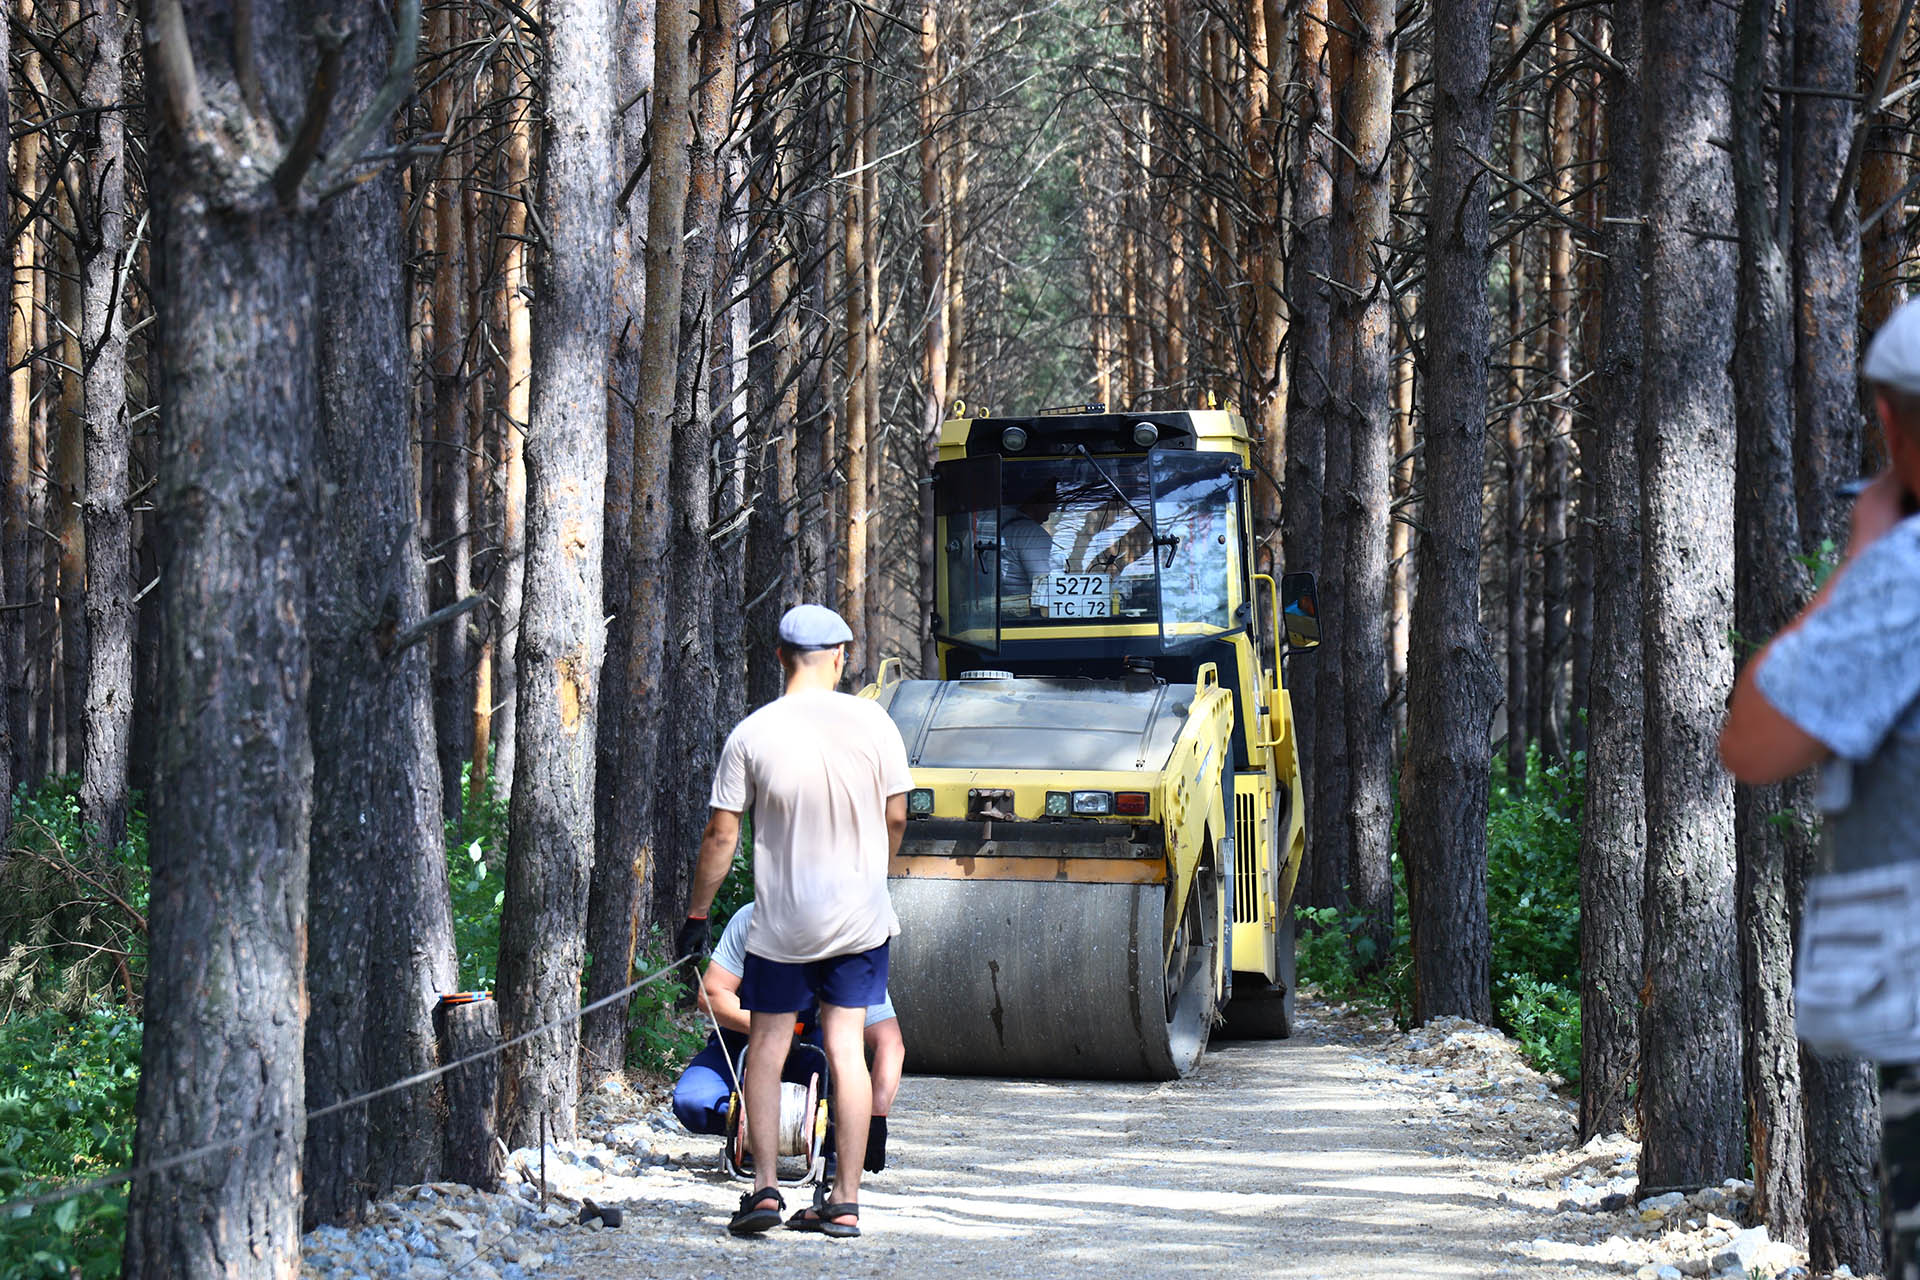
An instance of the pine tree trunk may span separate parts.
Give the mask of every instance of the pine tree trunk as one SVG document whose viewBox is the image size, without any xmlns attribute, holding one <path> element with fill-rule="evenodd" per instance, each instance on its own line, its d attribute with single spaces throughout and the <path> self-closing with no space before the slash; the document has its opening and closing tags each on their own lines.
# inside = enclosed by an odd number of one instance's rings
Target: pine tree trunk
<svg viewBox="0 0 1920 1280">
<path fill-rule="evenodd" d="M 1857 113 L 1846 99 L 1800 96 L 1793 104 L 1793 170 L 1794 480 L 1801 551 L 1818 554 L 1824 540 L 1845 543 L 1848 511 L 1833 495 L 1834 485 L 1864 471 L 1863 445 L 1878 438 L 1877 430 L 1863 430 L 1858 391 L 1856 333 L 1876 330 L 1881 306 L 1890 310 L 1896 291 L 1879 272 L 1883 254 L 1903 255 L 1906 218 L 1894 210 L 1860 241 L 1853 201 L 1843 199 L 1837 221 L 1828 217 Z M 1875 1170 L 1879 1155 L 1872 1120 L 1877 1084 L 1873 1068 L 1855 1060 L 1825 1059 L 1799 1053 L 1800 1091 L 1804 1111 L 1808 1245 L 1814 1268 L 1824 1271 L 1846 1264 L 1858 1275 L 1879 1270 L 1881 1246 Z M 1864 47 L 1877 59 L 1896 6 L 1868 5 L 1882 31 L 1861 33 L 1861 8 L 1848 0 L 1807 0 L 1795 9 L 1793 83 L 1832 89 L 1855 88 L 1856 49 Z M 1870 214 L 1905 183 L 1910 166 L 1906 133 L 1875 129 L 1867 134 L 1860 207 Z M 1813 869 L 1814 843 L 1804 837 L 1789 847 L 1786 873 L 1788 918 L 1797 919 L 1804 878 Z M 1876 183 L 1893 187 L 1877 199 Z"/>
<path fill-rule="evenodd" d="M 531 317 L 527 289 L 529 282 L 529 253 L 526 241 L 527 213 L 535 194 L 531 185 L 532 109 L 526 102 L 532 90 L 513 59 L 503 56 L 496 62 L 497 77 L 507 85 L 516 104 L 504 149 L 506 198 L 502 226 L 505 260 L 501 286 L 505 304 L 503 371 L 505 411 L 501 429 L 501 570 L 496 601 L 493 777 L 497 795 L 510 795 L 517 757 L 518 651 L 526 566 L 526 502 L 525 431 L 530 418 L 531 374 Z"/>
<path fill-rule="evenodd" d="M 33 758 L 34 716 L 37 692 L 33 678 L 34 653 L 30 640 L 38 615 L 42 581 L 33 445 L 32 361 L 36 271 L 36 219 L 30 217 L 11 228 L 12 285 L 8 329 L 10 427 L 5 450 L 6 479 L 4 521 L 0 523 L 0 549 L 9 596 L 0 617 L 6 643 L 4 669 L 0 674 L 7 687 L 6 702 L 11 716 L 12 780 L 16 787 L 37 782 L 45 770 Z M 13 148 L 14 184 L 22 213 L 30 213 L 39 194 L 39 157 L 45 131 L 33 130 L 22 135 Z M 29 43 L 20 56 L 21 80 L 37 88 L 39 55 Z M 23 28 L 34 22 L 35 0 L 19 0 L 14 13 Z"/>
<path fill-rule="evenodd" d="M 863 86 L 874 51 L 864 15 L 855 12 L 850 26 L 844 108 L 843 171 L 848 172 L 842 211 L 844 313 L 843 354 L 843 455 L 846 484 L 838 609 L 854 634 L 848 649 L 848 665 L 856 670 L 865 667 L 869 513 L 873 500 L 868 484 L 869 406 L 867 398 L 867 344 L 866 229 L 864 168 L 872 158 L 867 149 Z"/>
<path fill-rule="evenodd" d="M 1730 165 L 1712 139 L 1729 136 L 1733 21 L 1728 12 L 1688 0 L 1647 0 L 1642 109 L 1646 130 L 1647 255 L 1642 469 L 1647 825 L 1646 945 L 1640 1105 L 1643 1140 L 1640 1175 L 1645 1192 L 1711 1184 L 1746 1172 L 1741 1116 L 1739 998 L 1731 783 L 1714 748 L 1732 678 L 1733 410 L 1727 367 L 1732 347 L 1733 254 L 1728 244 L 1696 235 L 1700 211 L 1726 210 L 1732 201 Z"/>
<path fill-rule="evenodd" d="M 1734 179 L 1741 244 L 1734 377 L 1738 430 L 1736 502 L 1736 626 L 1749 643 L 1762 644 L 1791 619 L 1807 593 L 1794 495 L 1793 340 L 1787 256 L 1776 237 L 1774 195 L 1780 179 L 1769 160 L 1779 149 L 1764 129 L 1763 82 L 1778 71 L 1767 46 L 1775 9 L 1770 0 L 1745 0 L 1740 11 L 1734 71 Z M 1792 999 L 1792 947 L 1787 875 L 1811 829 L 1805 782 L 1797 780 L 1781 786 L 1736 787 L 1737 884 L 1748 1139 L 1755 1184 L 1755 1210 L 1774 1237 L 1794 1242 L 1805 1238 L 1805 1153 Z"/>
<path fill-rule="evenodd" d="M 1489 738 L 1499 682 L 1479 613 L 1480 526 L 1487 398 L 1489 221 L 1488 178 L 1468 156 L 1489 152 L 1493 97 L 1488 81 L 1493 0 L 1454 0 L 1435 13 L 1433 60 L 1435 138 L 1447 140 L 1434 151 L 1429 181 L 1424 312 L 1428 319 L 1423 524 L 1415 549 L 1419 589 L 1413 603 L 1408 668 L 1408 747 L 1401 783 L 1401 849 L 1408 881 L 1415 991 L 1415 1022 L 1450 1014 L 1485 1022 L 1491 1017 L 1485 844 L 1489 786 Z"/>
<path fill-rule="evenodd" d="M 1525 397 L 1525 235 L 1517 228 L 1507 240 L 1507 411 L 1504 435 L 1505 654 L 1506 658 L 1505 704 L 1506 760 L 1509 785 L 1524 791 L 1533 707 L 1528 675 L 1529 634 L 1528 559 L 1526 524 L 1528 506 L 1526 417 L 1522 402 Z M 1525 118 L 1516 95 L 1507 113 L 1508 166 L 1513 175 L 1524 173 Z M 1528 24 L 1528 0 L 1518 0 L 1510 31 L 1510 57 L 1517 56 Z M 1521 214 L 1524 195 L 1516 186 L 1510 197 L 1509 211 L 1517 218 Z"/>
<path fill-rule="evenodd" d="M 510 810 L 508 865 L 500 944 L 501 1030 L 508 1040 L 579 1009 L 588 887 L 594 847 L 594 749 L 604 635 L 600 554 L 601 512 L 606 462 L 605 371 L 609 348 L 611 196 L 618 190 L 612 162 L 613 12 L 606 0 L 555 0 L 547 6 L 547 122 L 539 200 L 548 249 L 535 293 L 532 418 L 527 433 L 527 574 L 518 663 L 518 749 Z M 558 1139 L 573 1136 L 578 1086 L 578 1024 L 568 1022 L 506 1051 L 503 1059 L 501 1128 L 514 1148 L 536 1141 L 542 1114 Z"/>
<path fill-rule="evenodd" d="M 697 43 L 700 57 L 686 203 L 687 248 L 681 302 L 679 368 L 676 385 L 671 470 L 670 612 L 665 633 L 669 689 L 662 748 L 689 785 L 660 791 L 658 847 L 664 855 L 656 865 L 655 910 L 659 919 L 676 920 L 686 905 L 692 865 L 707 816 L 706 794 L 717 750 L 716 715 L 718 682 L 712 622 L 717 573 L 710 533 L 712 501 L 712 420 L 701 408 L 715 322 L 712 301 L 721 222 L 725 149 L 734 89 L 733 34 L 739 18 L 735 0 L 703 0 Z"/>
<path fill-rule="evenodd" d="M 1330 616 L 1327 593 L 1338 589 L 1322 562 L 1323 467 L 1329 426 L 1330 236 L 1333 195 L 1332 98 L 1327 49 L 1326 0 L 1304 0 L 1297 14 L 1295 36 L 1303 91 L 1298 95 L 1294 134 L 1299 149 L 1288 166 L 1294 183 L 1293 210 L 1295 225 L 1287 274 L 1300 283 L 1291 296 L 1295 310 L 1288 325 L 1292 341 L 1282 515 L 1282 566 L 1287 570 L 1320 573 L 1322 616 Z M 1312 797 L 1306 811 L 1310 837 L 1295 894 L 1303 904 L 1329 905 L 1345 883 L 1325 876 L 1320 844 L 1335 816 L 1319 809 L 1327 744 L 1320 742 L 1319 672 L 1313 659 L 1288 665 L 1286 676 L 1293 702 L 1300 757 Z"/>
<path fill-rule="evenodd" d="M 297 33 L 309 28 L 298 11 L 256 5 L 258 108 L 249 106 L 230 58 L 231 14 L 200 9 L 192 44 L 177 9 L 144 12 L 149 84 L 160 105 L 148 171 L 158 230 L 154 301 L 165 322 L 158 398 L 166 412 L 156 505 L 161 518 L 163 638 L 158 759 L 150 832 L 150 954 L 134 1164 L 141 1167 L 205 1142 L 251 1134 L 220 1155 L 131 1183 L 123 1270 L 133 1280 L 177 1276 L 282 1277 L 297 1270 L 304 1077 L 301 1045 L 312 764 L 308 732 L 309 645 L 307 596 L 312 532 L 319 520 L 313 448 L 317 421 L 313 266 L 308 216 L 280 205 L 267 181 L 282 159 L 274 119 L 298 120 L 309 66 Z M 180 75 L 191 58 L 198 86 Z"/>
<path fill-rule="evenodd" d="M 943 184 L 938 158 L 938 88 L 941 76 L 937 0 L 920 0 L 919 74 L 920 278 L 925 301 L 921 375 L 924 385 L 920 429 L 922 466 L 929 477 L 938 459 L 938 445 L 947 393 L 947 362 L 944 283 L 945 273 L 942 200 Z M 920 672 L 931 677 L 937 667 L 937 650 L 929 620 L 935 608 L 935 524 L 931 501 L 918 502 Z"/>
<path fill-rule="evenodd" d="M 321 432 L 317 460 L 329 515 L 316 527 L 311 620 L 314 677 L 309 702 L 314 761 L 307 974 L 306 1102 L 314 1110 L 438 1065 L 439 1049 L 432 1019 L 438 1000 L 457 983 L 427 645 L 395 646 L 396 634 L 427 615 L 426 570 L 415 523 L 399 175 L 389 172 L 342 195 L 323 209 L 316 244 L 322 262 L 317 297 Z M 438 1178 L 443 1150 L 441 1089 L 432 1083 L 310 1122 L 303 1183 L 307 1225 L 349 1217 L 386 1189 Z M 351 14 L 360 38 L 346 46 L 342 99 L 355 104 L 369 100 L 383 77 L 391 49 L 373 35 L 385 20 L 385 9 L 365 0 Z"/>
<path fill-rule="evenodd" d="M 1394 81 L 1394 7 L 1390 0 L 1356 0 L 1348 6 L 1356 31 L 1347 111 L 1353 132 L 1354 180 L 1351 251 L 1355 284 L 1364 296 L 1354 301 L 1351 410 L 1347 416 L 1351 462 L 1349 486 L 1339 497 L 1345 507 L 1344 624 L 1340 636 L 1347 760 L 1351 774 L 1352 882 L 1355 909 L 1364 917 L 1363 936 L 1374 942 L 1373 964 L 1384 963 L 1393 935 L 1392 820 L 1393 720 L 1387 703 L 1386 598 L 1393 409 L 1392 391 L 1391 303 L 1385 269 L 1374 270 L 1391 236 L 1391 189 L 1389 163 Z"/>
<path fill-rule="evenodd" d="M 1572 232 L 1567 223 L 1555 220 L 1549 230 L 1547 369 L 1552 399 L 1547 417 L 1542 500 L 1542 597 L 1544 628 L 1542 699 L 1543 753 L 1550 760 L 1564 759 L 1567 749 L 1567 703 L 1570 650 L 1569 611 L 1569 491 L 1572 471 L 1571 438 L 1574 427 L 1572 378 L 1574 266 Z M 1549 152 L 1552 166 L 1552 194 L 1557 206 L 1566 207 L 1572 199 L 1575 130 L 1574 63 L 1571 16 L 1557 20 L 1554 47 L 1555 86 L 1551 103 Z"/>
<path fill-rule="evenodd" d="M 0 673 L 0 848 L 8 847 L 12 814 L 11 798 L 18 777 L 15 727 L 16 691 L 14 676 L 23 662 L 23 634 L 18 611 L 0 608 L 0 661 L 7 669 Z M 19 567 L 11 550 L 14 522 L 13 417 L 11 395 L 0 388 L 0 605 L 12 605 L 17 599 L 12 587 Z M 10 104 L 11 72 L 11 41 L 9 23 L 0 22 L 0 136 L 10 136 L 12 112 Z M 13 244 L 13 217 L 10 199 L 0 199 L 0 246 Z M 0 157 L 0 172 L 5 172 L 5 160 Z"/>
<path fill-rule="evenodd" d="M 462 193 L 458 173 L 442 173 L 425 197 L 431 204 L 432 275 L 431 279 L 430 396 L 433 411 L 430 460 L 431 556 L 438 562 L 433 571 L 431 603 L 438 609 L 465 598 L 471 589 L 472 519 L 466 475 L 466 395 L 462 380 L 465 339 L 459 284 L 463 271 Z M 472 702 L 472 647 L 469 642 L 470 614 L 442 627 L 435 633 L 434 701 L 443 812 L 449 820 L 460 812 L 462 767 L 469 754 Z M 432 128 L 442 137 L 450 136 L 453 120 L 454 76 L 441 77 L 430 95 Z M 431 27 L 431 45 L 450 54 L 458 40 L 455 11 L 450 7 L 437 10 Z"/>
<path fill-rule="evenodd" d="M 132 517 L 129 502 L 130 431 L 127 410 L 127 335 L 120 315 L 127 242 L 125 117 L 116 110 L 99 116 L 97 143 L 88 158 L 86 189 L 94 195 L 93 219 L 98 237 L 83 256 L 82 348 L 91 356 L 85 370 L 86 480 L 83 514 L 89 557 L 85 603 L 88 643 L 85 749 L 81 794 L 82 821 L 103 848 L 113 849 L 126 837 L 128 756 L 133 707 Z M 86 0 L 82 29 L 85 98 L 90 104 L 117 103 L 121 99 L 128 19 L 118 0 Z"/>
<path fill-rule="evenodd" d="M 1633 222 L 1641 207 L 1642 174 L 1638 88 L 1641 60 L 1641 0 L 1615 0 L 1610 7 L 1614 68 L 1606 81 L 1607 177 L 1600 329 L 1603 336 L 1594 399 L 1594 506 L 1589 514 L 1596 570 L 1587 791 L 1580 845 L 1581 1067 L 1580 1137 L 1624 1131 L 1633 1112 L 1639 1057 L 1638 1020 L 1644 934 L 1641 906 L 1645 883 L 1644 694 L 1642 669 L 1638 442 L 1641 369 L 1641 232 Z"/>
<path fill-rule="evenodd" d="M 596 751 L 596 851 L 591 876 L 587 922 L 589 1004 L 608 996 L 630 982 L 645 900 L 647 865 L 633 855 L 650 820 L 638 799 L 650 791 L 627 766 L 626 754 L 638 750 L 651 762 L 651 736 L 634 733 L 636 688 L 627 678 L 633 667 L 635 633 L 658 649 L 657 621 L 637 618 L 635 574 L 653 573 L 654 564 L 638 562 L 634 540 L 638 416 L 648 283 L 644 260 L 650 189 L 643 176 L 614 215 L 611 301 L 613 342 L 608 371 L 608 495 L 605 507 L 603 592 L 608 628 Z M 636 104 L 654 88 L 654 10 L 635 5 L 620 14 L 616 101 L 628 109 L 615 125 L 618 143 L 616 171 L 624 188 L 646 155 L 646 118 Z M 585 1016 L 582 1025 L 582 1070 L 588 1087 L 625 1066 L 629 1001 L 618 1000 Z"/>
<path fill-rule="evenodd" d="M 1908 294 L 1901 267 L 1911 247 L 1911 227 L 1903 208 L 1894 207 L 1860 235 L 1863 270 L 1859 331 L 1867 336 L 1875 332 Z M 1899 197 L 1911 176 L 1913 164 L 1911 131 L 1902 120 L 1879 117 L 1866 135 L 1860 170 L 1856 217 L 1866 219 Z M 1902 7 L 1902 0 L 1866 0 L 1856 7 L 1858 64 L 1871 70 L 1892 46 L 1894 22 Z M 1827 55 L 1839 56 L 1829 43 L 1847 41 L 1849 32 L 1843 27 L 1817 36 Z M 1817 159 L 1817 170 L 1824 173 L 1845 156 L 1844 145 L 1839 152 Z M 1823 218 L 1834 193 L 1830 184 L 1810 214 Z M 1839 65 L 1821 62 L 1807 69 L 1824 75 L 1838 71 Z M 1814 118 L 1831 121 L 1837 104 L 1824 104 Z M 1814 6 L 1810 16 L 1832 12 L 1825 4 Z M 1801 137 L 1811 140 L 1813 132 L 1802 132 Z M 1869 450 L 1877 457 L 1878 445 Z M 1802 98 L 1800 106 L 1812 105 Z"/>
</svg>

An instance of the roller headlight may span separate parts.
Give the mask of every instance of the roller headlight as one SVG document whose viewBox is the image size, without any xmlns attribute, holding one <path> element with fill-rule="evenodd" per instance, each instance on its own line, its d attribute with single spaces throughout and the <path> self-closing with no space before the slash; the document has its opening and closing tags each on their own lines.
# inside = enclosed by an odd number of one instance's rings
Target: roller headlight
<svg viewBox="0 0 1920 1280">
<path fill-rule="evenodd" d="M 1074 791 L 1072 795 L 1072 807 L 1075 815 L 1106 815 L 1112 812 L 1113 802 L 1112 793 L 1104 791 Z"/>
<path fill-rule="evenodd" d="M 915 788 L 908 792 L 907 808 L 910 816 L 923 817 L 930 816 L 934 810 L 934 792 L 929 788 Z"/>
<path fill-rule="evenodd" d="M 1063 817 L 1070 816 L 1072 809 L 1072 798 L 1068 792 L 1051 791 L 1046 794 L 1045 805 L 1045 814 L 1049 817 Z"/>
<path fill-rule="evenodd" d="M 1158 439 L 1158 428 L 1153 423 L 1142 421 L 1134 425 L 1131 434 L 1134 444 L 1143 450 L 1152 448 Z"/>
<path fill-rule="evenodd" d="M 1026 448 L 1029 438 L 1027 431 L 1023 428 L 1016 426 L 1009 426 L 1002 433 L 1001 441 L 1004 451 L 1017 454 Z"/>
</svg>

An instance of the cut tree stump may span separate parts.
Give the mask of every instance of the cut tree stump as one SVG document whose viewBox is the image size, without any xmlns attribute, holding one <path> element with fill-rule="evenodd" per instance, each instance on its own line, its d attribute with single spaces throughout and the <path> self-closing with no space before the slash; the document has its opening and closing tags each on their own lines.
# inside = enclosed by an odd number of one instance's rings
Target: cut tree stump
<svg viewBox="0 0 1920 1280">
<path fill-rule="evenodd" d="M 496 1137 L 496 1099 L 500 1062 L 497 1053 L 447 1073 L 445 1094 L 448 1111 L 446 1128 L 445 1177 L 487 1191 L 497 1191 L 504 1163 Z M 498 1045 L 500 1040 L 498 1005 L 489 997 L 459 1001 L 442 1000 L 435 1010 L 434 1020 L 443 1062 L 454 1062 Z"/>
</svg>

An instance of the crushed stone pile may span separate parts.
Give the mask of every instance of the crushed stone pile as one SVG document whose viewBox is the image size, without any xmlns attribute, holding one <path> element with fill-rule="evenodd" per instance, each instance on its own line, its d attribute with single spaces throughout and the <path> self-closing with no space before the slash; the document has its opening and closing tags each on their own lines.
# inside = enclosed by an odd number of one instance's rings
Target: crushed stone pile
<svg viewBox="0 0 1920 1280">
<path fill-rule="evenodd" d="M 1517 1042 L 1499 1031 L 1459 1018 L 1443 1017 L 1403 1033 L 1378 1012 L 1318 1001 L 1302 1001 L 1310 1015 L 1350 1027 L 1354 1067 L 1377 1087 L 1404 1095 L 1402 1123 L 1427 1129 L 1432 1153 L 1465 1159 L 1510 1187 L 1498 1200 L 1537 1210 L 1541 1231 L 1531 1240 L 1506 1242 L 1506 1252 L 1647 1280 L 1705 1277 L 1721 1280 L 1807 1280 L 1811 1276 L 1805 1251 L 1769 1238 L 1765 1225 L 1753 1220 L 1753 1183 L 1731 1179 L 1721 1186 L 1636 1199 L 1638 1142 L 1625 1134 L 1600 1135 L 1584 1144 L 1577 1143 L 1577 1107 L 1559 1076 L 1532 1068 Z"/>
<path fill-rule="evenodd" d="M 545 1161 L 546 1207 L 541 1206 L 541 1152 L 535 1147 L 509 1153 L 500 1192 L 490 1193 L 455 1183 L 436 1182 L 402 1189 L 367 1205 L 357 1226 L 321 1226 L 302 1238 L 301 1276 L 306 1280 L 523 1280 L 537 1274 L 564 1275 L 581 1234 L 615 1228 L 628 1209 L 667 1197 L 681 1176 L 674 1159 L 686 1138 L 661 1097 L 647 1098 L 621 1080 L 612 1080 L 581 1101 L 579 1139 L 548 1144 Z"/>
</svg>

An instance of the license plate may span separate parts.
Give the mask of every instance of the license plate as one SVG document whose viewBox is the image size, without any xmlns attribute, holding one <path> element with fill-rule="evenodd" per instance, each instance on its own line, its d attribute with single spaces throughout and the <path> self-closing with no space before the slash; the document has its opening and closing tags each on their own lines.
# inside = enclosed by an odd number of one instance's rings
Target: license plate
<svg viewBox="0 0 1920 1280">
<path fill-rule="evenodd" d="M 1090 618 L 1111 616 L 1111 583 L 1107 575 L 1056 573 L 1050 575 L 1047 616 L 1057 618 Z"/>
</svg>

